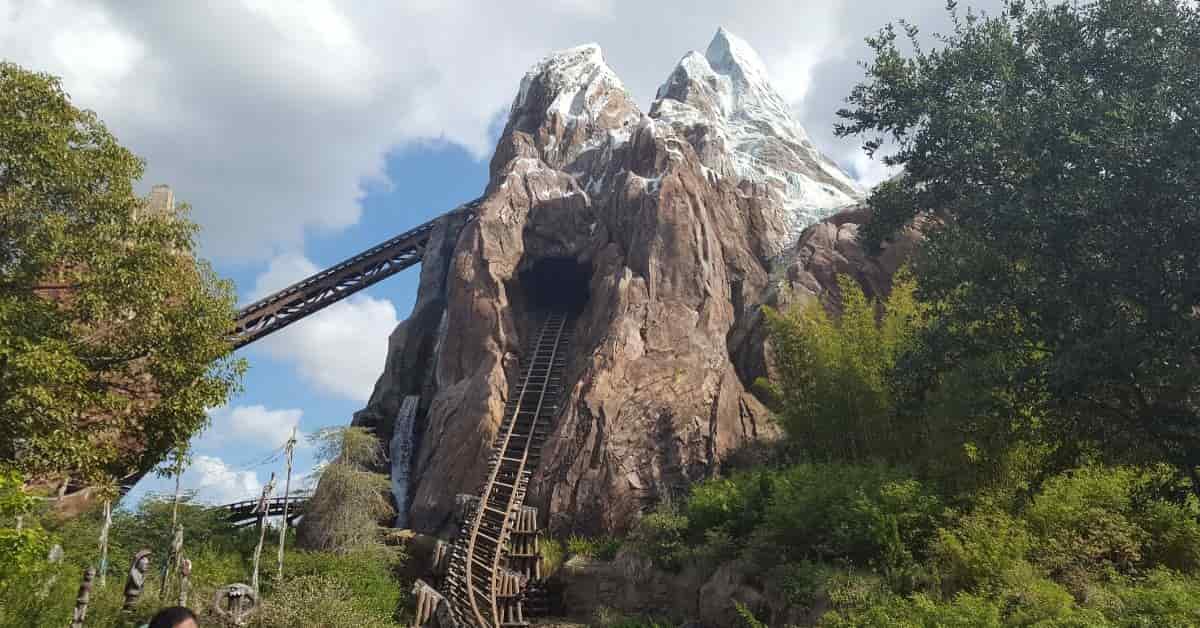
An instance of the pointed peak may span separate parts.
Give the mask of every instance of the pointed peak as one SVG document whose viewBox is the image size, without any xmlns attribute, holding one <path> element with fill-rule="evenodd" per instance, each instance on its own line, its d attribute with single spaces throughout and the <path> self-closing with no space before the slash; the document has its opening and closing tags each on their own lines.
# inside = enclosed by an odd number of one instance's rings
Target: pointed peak
<svg viewBox="0 0 1200 628">
<path fill-rule="evenodd" d="M 612 75 L 612 71 L 604 60 L 601 47 L 596 43 L 589 43 L 562 50 L 554 51 L 542 59 L 530 70 L 529 74 L 543 74 L 548 73 L 569 74 L 578 70 L 586 71 L 601 69 Z"/>
<path fill-rule="evenodd" d="M 514 114 L 530 106 L 542 113 L 548 108 L 566 113 L 579 114 L 578 109 L 588 100 L 594 100 L 597 94 L 625 93 L 625 89 L 619 78 L 605 62 L 600 46 L 594 42 L 550 53 L 534 65 L 523 78 L 520 89 L 511 109 Z M 539 93 L 533 104 L 529 102 L 531 90 Z"/>
<path fill-rule="evenodd" d="M 711 66 L 720 73 L 738 77 L 750 82 L 767 82 L 767 74 L 764 62 L 752 46 L 743 39 L 721 26 L 715 34 L 704 55 Z"/>
</svg>

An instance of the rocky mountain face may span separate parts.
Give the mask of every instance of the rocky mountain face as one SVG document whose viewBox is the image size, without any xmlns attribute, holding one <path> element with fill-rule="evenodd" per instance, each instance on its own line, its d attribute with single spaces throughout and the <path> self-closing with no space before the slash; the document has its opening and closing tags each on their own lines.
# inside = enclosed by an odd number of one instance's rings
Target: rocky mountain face
<svg viewBox="0 0 1200 628">
<path fill-rule="evenodd" d="M 426 253 L 414 312 L 390 337 L 387 365 L 366 408 L 356 414 L 353 423 L 373 428 L 388 443 L 404 396 L 419 395 L 406 522 L 419 532 L 447 531 L 456 494 L 478 490 L 522 348 L 528 345 L 545 308 L 559 299 L 578 306 L 564 402 L 530 486 L 527 503 L 541 508 L 552 528 L 590 533 L 625 528 L 640 510 L 714 473 L 731 452 L 750 441 L 776 436 L 766 408 L 747 390 L 754 378 L 768 372 L 759 305 L 824 296 L 835 286 L 835 272 L 851 273 L 874 293 L 883 293 L 908 244 L 903 242 L 877 259 L 865 255 L 853 236 L 870 211 L 853 205 L 864 196 L 853 180 L 814 147 L 769 82 L 763 64 L 747 44 L 721 29 L 704 54 L 692 52 L 681 60 L 644 114 L 593 44 L 555 53 L 536 65 L 523 79 L 491 163 L 489 184 L 472 206 L 474 219 L 458 212 L 442 219 Z"/>
</svg>

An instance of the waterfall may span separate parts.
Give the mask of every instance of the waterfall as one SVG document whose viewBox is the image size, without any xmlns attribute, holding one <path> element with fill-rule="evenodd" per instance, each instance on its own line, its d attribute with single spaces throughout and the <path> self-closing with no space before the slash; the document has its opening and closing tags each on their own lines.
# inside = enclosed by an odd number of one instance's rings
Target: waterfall
<svg viewBox="0 0 1200 628">
<path fill-rule="evenodd" d="M 410 466 L 413 448 L 413 429 L 420 398 L 416 395 L 409 395 L 404 398 L 394 422 L 393 433 L 389 446 L 389 451 L 391 462 L 391 478 L 392 490 L 396 506 L 395 528 L 408 528 L 408 499 Z"/>
</svg>

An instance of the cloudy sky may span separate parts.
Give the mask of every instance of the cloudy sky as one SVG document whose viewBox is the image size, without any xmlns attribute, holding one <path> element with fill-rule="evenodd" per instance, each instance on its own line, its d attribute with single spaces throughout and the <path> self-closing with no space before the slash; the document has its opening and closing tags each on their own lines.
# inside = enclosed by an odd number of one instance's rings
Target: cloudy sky
<svg viewBox="0 0 1200 628">
<path fill-rule="evenodd" d="M 169 183 L 202 227 L 202 251 L 222 274 L 233 279 L 246 303 L 479 195 L 487 178 L 487 162 L 524 70 L 553 50 L 594 41 L 643 107 L 686 51 L 705 48 L 719 25 L 749 41 L 765 60 L 774 83 L 818 145 L 866 184 L 879 180 L 881 168 L 861 155 L 857 141 L 833 138 L 834 112 L 863 71 L 855 64 L 869 54 L 862 40 L 890 20 L 905 18 L 932 32 L 946 27 L 942 0 L 762 1 L 541 0 L 520 2 L 412 0 L 393 1 L 271 0 L 140 1 L 0 0 L 0 58 L 59 75 L 76 104 L 97 111 L 123 143 L 148 161 L 144 190 L 154 183 Z M 323 426 L 344 424 L 365 401 L 383 364 L 387 334 L 408 313 L 415 296 L 416 270 L 411 270 L 241 351 L 251 364 L 244 394 L 211 413 L 213 426 L 196 440 L 196 462 L 184 479 L 204 500 L 223 501 L 252 495 L 281 464 L 271 456 L 295 426 L 307 434 Z M 312 467 L 311 447 L 297 454 L 302 473 Z M 160 480 L 147 480 L 136 493 L 164 488 Z"/>
</svg>

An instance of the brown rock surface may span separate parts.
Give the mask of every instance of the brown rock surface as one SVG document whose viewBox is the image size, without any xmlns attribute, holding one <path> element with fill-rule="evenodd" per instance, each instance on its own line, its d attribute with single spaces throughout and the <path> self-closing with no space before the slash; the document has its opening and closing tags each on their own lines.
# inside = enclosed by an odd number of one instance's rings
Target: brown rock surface
<svg viewBox="0 0 1200 628">
<path fill-rule="evenodd" d="M 421 532 L 448 532 L 455 494 L 478 490 L 520 352 L 535 332 L 541 306 L 586 284 L 586 299 L 576 320 L 564 407 L 545 446 L 527 501 L 547 513 L 552 529 L 590 533 L 625 529 L 641 509 L 715 472 L 728 453 L 751 440 L 774 437 L 777 432 L 764 407 L 747 390 L 754 377 L 767 372 L 759 305 L 830 293 L 836 272 L 849 272 L 875 293 L 883 291 L 908 245 L 899 245 L 877 260 L 866 256 L 853 238 L 869 211 L 852 208 L 808 228 L 794 245 L 780 244 L 790 227 L 785 186 L 757 183 L 740 174 L 735 161 L 770 159 L 721 120 L 709 100 L 688 97 L 677 69 L 649 115 L 642 114 L 593 44 L 554 54 L 526 74 L 497 147 L 486 192 L 473 205 L 475 218 L 446 217 L 428 247 L 414 314 L 391 335 L 387 365 L 366 408 L 355 415 L 354 423 L 374 428 L 387 440 L 402 397 L 421 394 L 412 471 L 410 525 Z M 780 171 L 816 150 L 789 130 L 786 159 L 770 167 Z M 804 166 L 833 182 L 828 163 L 808 163 Z M 687 98 L 694 110 L 684 121 L 674 97 Z M 724 58 L 722 71 L 736 78 L 740 69 Z"/>
</svg>

